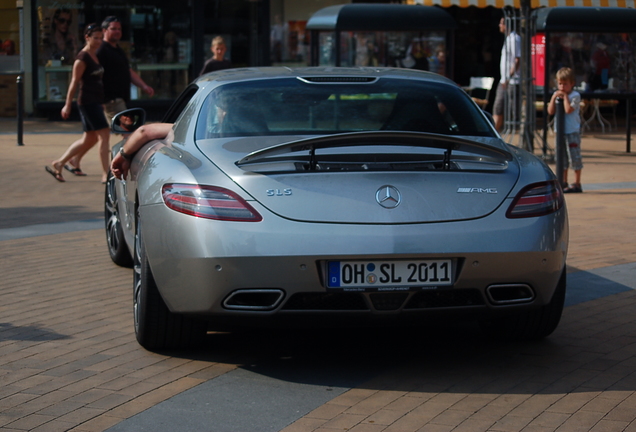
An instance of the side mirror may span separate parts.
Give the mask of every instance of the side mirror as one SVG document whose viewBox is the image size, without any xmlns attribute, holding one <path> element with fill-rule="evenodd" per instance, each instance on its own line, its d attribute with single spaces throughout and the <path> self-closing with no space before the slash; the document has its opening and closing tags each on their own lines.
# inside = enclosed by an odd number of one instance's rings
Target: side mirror
<svg viewBox="0 0 636 432">
<path fill-rule="evenodd" d="M 111 127 L 111 132 L 117 134 L 130 134 L 144 124 L 146 120 L 146 112 L 141 108 L 133 108 L 121 112 L 115 115 L 112 120 Z"/>
</svg>

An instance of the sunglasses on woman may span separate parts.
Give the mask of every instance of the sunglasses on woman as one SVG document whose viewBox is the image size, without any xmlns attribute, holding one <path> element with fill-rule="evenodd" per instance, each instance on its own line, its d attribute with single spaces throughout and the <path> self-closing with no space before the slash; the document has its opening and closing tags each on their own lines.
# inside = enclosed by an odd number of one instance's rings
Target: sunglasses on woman
<svg viewBox="0 0 636 432">
<path fill-rule="evenodd" d="M 95 31 L 102 31 L 102 30 L 101 26 L 95 23 L 94 23 L 87 26 L 84 34 L 86 35 L 84 36 L 89 36 Z"/>
</svg>

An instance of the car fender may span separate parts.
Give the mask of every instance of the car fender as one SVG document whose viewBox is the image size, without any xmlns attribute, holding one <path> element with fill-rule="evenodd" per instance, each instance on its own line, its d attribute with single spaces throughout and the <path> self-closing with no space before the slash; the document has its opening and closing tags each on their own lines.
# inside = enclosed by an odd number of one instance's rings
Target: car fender
<svg viewBox="0 0 636 432">
<path fill-rule="evenodd" d="M 512 199 L 519 193 L 522 188 L 530 184 L 537 183 L 545 181 L 556 180 L 556 177 L 554 173 L 546 163 L 540 158 L 527 151 L 511 145 L 509 145 L 510 152 L 514 154 L 519 166 L 519 175 L 517 184 L 511 191 L 509 198 Z"/>
</svg>

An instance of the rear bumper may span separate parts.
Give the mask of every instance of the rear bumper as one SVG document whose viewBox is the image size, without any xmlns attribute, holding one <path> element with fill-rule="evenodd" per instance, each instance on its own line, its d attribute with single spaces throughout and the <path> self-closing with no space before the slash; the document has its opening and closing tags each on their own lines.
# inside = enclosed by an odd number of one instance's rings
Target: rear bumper
<svg viewBox="0 0 636 432">
<path fill-rule="evenodd" d="M 452 310 L 462 313 L 499 313 L 544 305 L 549 302 L 565 266 L 568 238 L 567 218 L 564 209 L 552 215 L 524 220 L 488 217 L 484 219 L 444 224 L 382 225 L 308 224 L 279 219 L 267 219 L 260 223 L 240 223 L 203 220 L 173 212 L 161 205 L 141 208 L 142 224 L 148 257 L 161 295 L 172 312 L 224 317 L 260 317 L 324 313 L 355 316 L 368 315 L 423 315 Z M 331 293 L 325 286 L 325 261 L 331 260 L 375 259 L 429 259 L 452 258 L 456 264 L 456 281 L 452 287 L 388 293 L 383 301 L 380 293 Z M 238 290 L 264 290 L 282 293 L 271 308 L 229 308 L 223 303 Z M 493 284 L 528 286 L 533 294 L 530 299 L 511 304 L 493 302 L 486 289 Z M 434 300 L 441 302 L 434 306 L 426 306 Z M 393 306 L 376 306 L 388 302 Z"/>
</svg>

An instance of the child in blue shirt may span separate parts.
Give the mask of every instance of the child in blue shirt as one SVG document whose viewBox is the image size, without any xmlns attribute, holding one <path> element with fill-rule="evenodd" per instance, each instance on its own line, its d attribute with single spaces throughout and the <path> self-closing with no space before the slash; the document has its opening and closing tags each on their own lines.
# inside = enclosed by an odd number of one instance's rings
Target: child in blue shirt
<svg viewBox="0 0 636 432">
<path fill-rule="evenodd" d="M 564 177 L 564 193 L 582 193 L 581 180 L 581 171 L 583 167 L 581 154 L 580 117 L 580 111 L 581 95 L 574 88 L 576 81 L 574 73 L 571 68 L 564 67 L 558 70 L 556 74 L 558 89 L 553 95 L 548 106 L 548 113 L 553 116 L 556 111 L 556 107 L 555 103 L 557 98 L 562 98 L 565 112 L 565 123 L 564 132 L 568 158 L 565 162 Z M 567 182 L 569 165 L 575 172 L 575 181 L 569 186 Z"/>
</svg>

